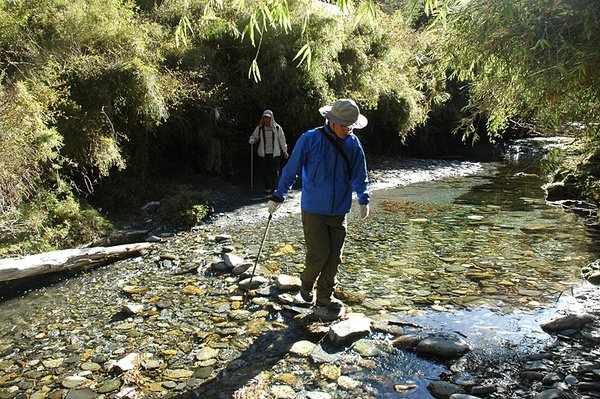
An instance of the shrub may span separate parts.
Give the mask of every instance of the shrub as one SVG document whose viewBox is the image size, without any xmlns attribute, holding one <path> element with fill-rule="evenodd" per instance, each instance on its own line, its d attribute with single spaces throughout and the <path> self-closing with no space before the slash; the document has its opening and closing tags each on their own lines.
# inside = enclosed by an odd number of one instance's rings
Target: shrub
<svg viewBox="0 0 600 399">
<path fill-rule="evenodd" d="M 194 226 L 210 214 L 211 208 L 208 200 L 204 194 L 196 192 L 184 192 L 168 199 L 162 206 L 159 214 L 163 221 L 173 226 L 184 227 Z"/>
</svg>

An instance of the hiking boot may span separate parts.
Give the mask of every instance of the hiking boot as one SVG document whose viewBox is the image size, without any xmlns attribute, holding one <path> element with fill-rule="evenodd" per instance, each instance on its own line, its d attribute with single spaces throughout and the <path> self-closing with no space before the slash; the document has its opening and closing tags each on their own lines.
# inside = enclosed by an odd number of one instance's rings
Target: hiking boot
<svg viewBox="0 0 600 399">
<path fill-rule="evenodd" d="M 313 301 L 313 297 L 312 293 L 308 293 L 301 291 L 293 297 L 293 304 L 301 306 L 307 306 L 312 305 Z"/>
<path fill-rule="evenodd" d="M 305 289 L 301 287 L 299 293 L 304 301 L 308 302 L 313 303 L 315 299 L 313 294 L 312 289 Z"/>
<path fill-rule="evenodd" d="M 344 307 L 344 305 L 342 301 L 334 297 L 330 298 L 330 299 L 325 301 L 317 300 L 316 305 L 319 307 L 325 307 L 331 309 L 340 309 Z"/>
</svg>

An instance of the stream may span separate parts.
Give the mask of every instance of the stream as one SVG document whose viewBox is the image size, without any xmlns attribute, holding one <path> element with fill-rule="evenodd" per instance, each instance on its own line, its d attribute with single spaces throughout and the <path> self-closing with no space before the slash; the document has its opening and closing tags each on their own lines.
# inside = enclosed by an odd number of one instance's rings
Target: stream
<svg viewBox="0 0 600 399">
<path fill-rule="evenodd" d="M 301 339 L 322 342 L 323 335 L 309 333 L 268 297 L 256 298 L 245 308 L 232 275 L 207 271 L 206 266 L 226 250 L 243 256 L 256 255 L 267 220 L 264 198 L 186 232 L 169 235 L 149 253 L 78 275 L 0 302 L 0 398 L 212 398 L 318 398 L 317 393 L 326 393 L 335 398 L 432 398 L 426 387 L 428 382 L 453 373 L 448 364 L 396 348 L 376 357 L 362 357 L 350 348 L 336 349 L 332 365 L 352 382 L 342 386 L 322 365 L 288 354 L 290 346 Z M 374 181 L 370 217 L 362 222 L 354 209 L 349 216 L 343 267 L 338 276 L 340 289 L 363 299 L 347 309 L 374 318 L 398 318 L 407 323 L 406 331 L 450 331 L 463 336 L 473 349 L 461 362 L 462 369 L 475 369 L 538 350 L 550 337 L 538 327 L 561 310 L 577 306 L 570 289 L 582 284 L 580 268 L 600 257 L 599 237 L 586 230 L 582 220 L 574 214 L 544 202 L 543 180 L 529 165 L 449 161 L 393 160 L 373 166 Z M 298 206 L 299 194 L 295 192 L 273 219 L 259 264 L 265 273 L 297 275 L 302 269 L 304 250 Z M 121 374 L 108 370 L 108 364 L 133 353 L 143 354 L 142 366 Z M 144 311 L 133 316 L 122 311 L 124 304 L 143 304 Z M 386 333 L 373 333 L 371 338 L 386 343 L 393 338 Z M 414 386 L 409 391 L 398 392 L 397 385 Z M 232 238 L 219 241 L 218 234 L 228 234 Z M 201 273 L 188 272 L 198 266 Z"/>
</svg>

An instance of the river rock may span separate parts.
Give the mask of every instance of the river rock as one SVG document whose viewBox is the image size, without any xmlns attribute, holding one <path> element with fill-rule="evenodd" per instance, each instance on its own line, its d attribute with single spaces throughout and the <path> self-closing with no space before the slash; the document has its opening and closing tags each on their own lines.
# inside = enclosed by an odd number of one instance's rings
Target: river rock
<svg viewBox="0 0 600 399">
<path fill-rule="evenodd" d="M 351 348 L 358 353 L 363 357 L 372 357 L 381 356 L 387 353 L 391 352 L 391 346 L 384 342 L 380 341 L 364 339 L 360 339 L 352 344 Z"/>
<path fill-rule="evenodd" d="M 392 320 L 374 320 L 373 324 L 372 326 L 373 330 L 390 334 L 397 336 L 400 336 L 404 334 L 404 329 L 400 325 L 394 324 Z"/>
<path fill-rule="evenodd" d="M 141 364 L 142 358 L 140 354 L 136 353 L 132 353 L 117 361 L 110 361 L 105 364 L 105 369 L 109 371 L 116 368 L 123 372 L 133 369 L 137 367 Z"/>
<path fill-rule="evenodd" d="M 306 316 L 310 320 L 328 322 L 334 321 L 344 317 L 345 313 L 345 307 L 337 308 L 317 307 L 311 312 Z"/>
<path fill-rule="evenodd" d="M 256 275 L 252 278 L 247 278 L 243 280 L 241 280 L 238 284 L 240 288 L 241 289 L 246 290 L 251 289 L 255 289 L 263 285 L 268 283 L 269 281 L 268 279 L 259 275 Z"/>
<path fill-rule="evenodd" d="M 174 380 L 183 379 L 191 377 L 194 373 L 193 371 L 184 369 L 166 369 L 163 373 L 164 378 Z"/>
<path fill-rule="evenodd" d="M 199 361 L 204 361 L 215 358 L 219 355 L 219 351 L 214 349 L 210 347 L 203 347 L 196 355 L 196 359 Z"/>
<path fill-rule="evenodd" d="M 431 394 L 433 396 L 437 399 L 449 399 L 452 395 L 457 394 L 463 394 L 465 393 L 462 387 L 445 381 L 434 381 L 427 385 L 427 388 Z"/>
<path fill-rule="evenodd" d="M 453 394 L 448 398 L 451 399 L 480 399 L 479 397 L 471 395 L 465 394 Z"/>
<path fill-rule="evenodd" d="M 328 353 L 319 343 L 314 349 L 311 353 L 310 356 L 313 361 L 317 363 L 331 363 L 335 361 L 338 357 L 338 353 Z"/>
<path fill-rule="evenodd" d="M 92 362 L 83 362 L 80 367 L 82 370 L 89 371 L 96 371 L 102 368 L 101 367 L 99 364 Z"/>
<path fill-rule="evenodd" d="M 550 389 L 542 392 L 534 396 L 533 399 L 560 399 L 564 397 L 563 393 L 561 390 L 557 389 Z"/>
<path fill-rule="evenodd" d="M 293 388 L 289 386 L 285 385 L 275 385 L 271 387 L 271 391 L 273 395 L 276 399 L 292 399 L 296 397 L 296 394 Z"/>
<path fill-rule="evenodd" d="M 224 271 L 229 269 L 229 266 L 223 261 L 215 261 L 217 262 L 212 262 L 210 265 L 210 269 L 216 271 Z"/>
<path fill-rule="evenodd" d="M 595 320 L 594 315 L 582 313 L 584 314 L 569 314 L 565 316 L 552 320 L 546 323 L 541 324 L 541 328 L 546 332 L 558 332 L 569 329 L 575 329 L 580 330 L 587 324 Z"/>
<path fill-rule="evenodd" d="M 415 350 L 417 353 L 428 354 L 448 358 L 458 357 L 470 350 L 470 349 L 466 342 L 459 339 L 449 339 L 442 337 L 431 337 L 429 338 L 425 338 L 416 345 Z"/>
<path fill-rule="evenodd" d="M 391 342 L 392 346 L 400 348 L 407 350 L 412 350 L 416 347 L 418 343 L 425 339 L 424 335 L 411 334 L 403 335 L 398 337 Z"/>
<path fill-rule="evenodd" d="M 309 399 L 331 399 L 332 397 L 329 393 L 317 391 L 306 392 L 306 398 Z"/>
<path fill-rule="evenodd" d="M 346 320 L 333 324 L 330 328 L 328 335 L 331 342 L 335 345 L 341 345 L 347 342 L 352 341 L 361 337 L 369 335 L 371 332 L 371 319 L 363 316 L 359 316 L 355 317 L 351 317 Z"/>
<path fill-rule="evenodd" d="M 105 381 L 98 387 L 97 392 L 100 393 L 107 393 L 118 390 L 121 386 L 122 382 L 118 379 L 110 379 Z"/>
<path fill-rule="evenodd" d="M 123 306 L 122 310 L 126 313 L 131 315 L 135 315 L 140 313 L 144 311 L 144 306 L 140 304 L 130 303 L 123 305 Z"/>
<path fill-rule="evenodd" d="M 299 289 L 301 284 L 300 277 L 287 275 L 282 274 L 277 277 L 276 284 L 279 289 L 283 291 L 289 291 L 295 289 Z"/>
<path fill-rule="evenodd" d="M 496 392 L 496 387 L 493 385 L 476 385 L 478 386 L 473 386 L 470 391 L 473 395 L 485 396 L 490 394 Z"/>
<path fill-rule="evenodd" d="M 319 371 L 320 375 L 324 378 L 332 381 L 336 381 L 341 375 L 341 371 L 339 367 L 328 363 L 324 363 L 326 364 L 321 364 L 319 367 Z"/>
<path fill-rule="evenodd" d="M 65 399 L 92 399 L 97 397 L 97 394 L 90 389 L 88 388 L 84 388 L 86 389 L 73 389 L 69 391 Z"/>
<path fill-rule="evenodd" d="M 351 390 L 356 388 L 362 384 L 358 381 L 351 378 L 347 376 L 341 376 L 337 379 L 336 383 L 337 381 L 338 386 L 347 390 Z"/>
<path fill-rule="evenodd" d="M 231 271 L 232 274 L 237 275 L 241 275 L 248 271 L 248 270 L 252 268 L 253 264 L 248 262 L 246 262 L 235 266 Z"/>
<path fill-rule="evenodd" d="M 232 236 L 228 234 L 218 234 L 214 237 L 214 241 L 217 242 L 221 242 L 228 241 L 232 239 Z"/>
<path fill-rule="evenodd" d="M 66 388 L 73 388 L 81 386 L 90 382 L 92 382 L 84 377 L 78 376 L 69 376 L 65 378 L 64 378 L 62 382 L 62 386 Z"/>
<path fill-rule="evenodd" d="M 315 349 L 316 345 L 310 341 L 304 340 L 296 342 L 291 346 L 290 353 L 300 356 L 305 357 L 309 356 L 312 352 Z"/>
<path fill-rule="evenodd" d="M 237 255 L 230 253 L 226 253 L 222 255 L 222 258 L 226 265 L 231 269 L 232 269 L 240 265 L 246 264 L 250 264 L 249 263 L 241 257 Z"/>
</svg>

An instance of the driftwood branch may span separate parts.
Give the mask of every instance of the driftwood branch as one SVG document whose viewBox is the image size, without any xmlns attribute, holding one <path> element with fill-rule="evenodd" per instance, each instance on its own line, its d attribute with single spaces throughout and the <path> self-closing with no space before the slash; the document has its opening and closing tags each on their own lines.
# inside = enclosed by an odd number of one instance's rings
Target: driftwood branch
<svg viewBox="0 0 600 399">
<path fill-rule="evenodd" d="M 0 259 L 0 282 L 18 279 L 38 275 L 59 272 L 88 269 L 136 255 L 141 251 L 153 245 L 150 243 L 137 243 L 107 247 L 98 247 L 79 249 L 71 249 L 6 259 Z"/>
</svg>

